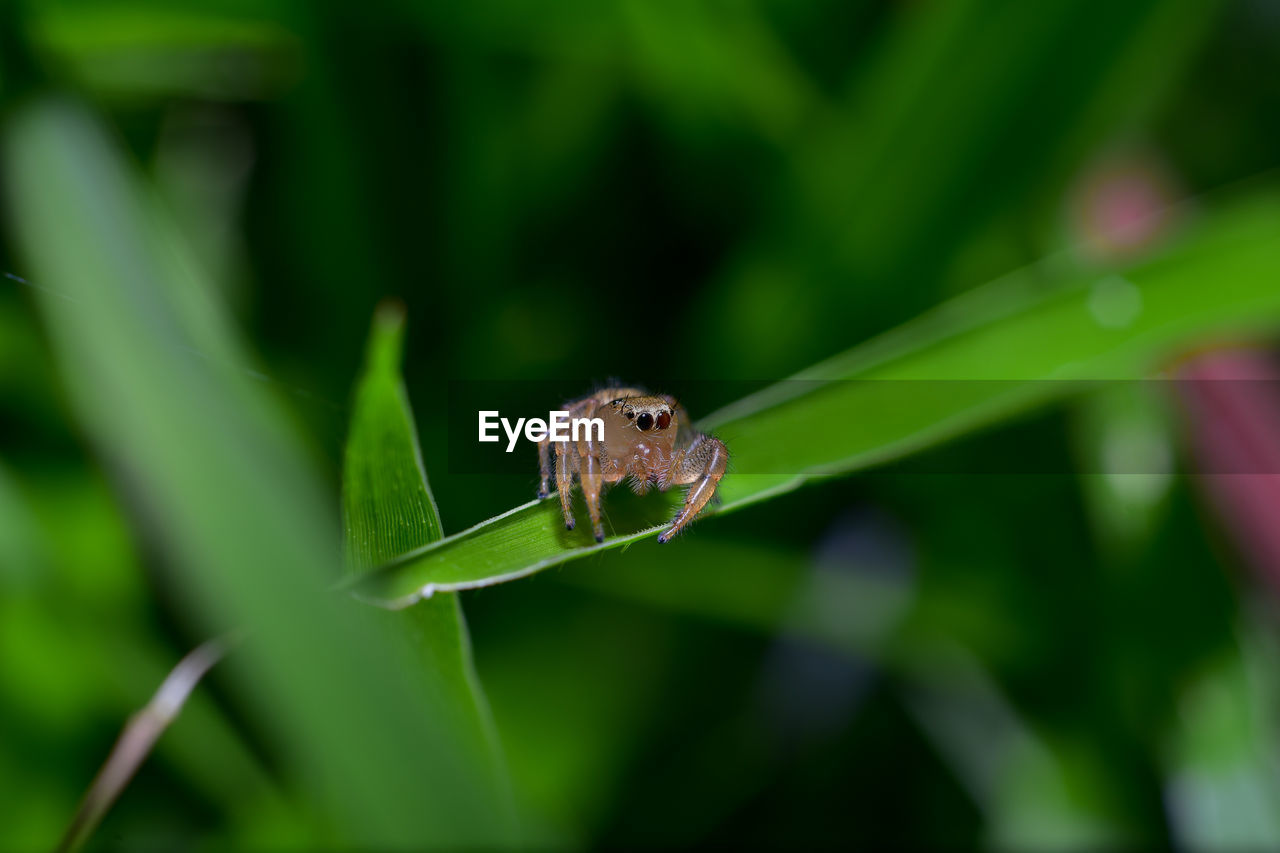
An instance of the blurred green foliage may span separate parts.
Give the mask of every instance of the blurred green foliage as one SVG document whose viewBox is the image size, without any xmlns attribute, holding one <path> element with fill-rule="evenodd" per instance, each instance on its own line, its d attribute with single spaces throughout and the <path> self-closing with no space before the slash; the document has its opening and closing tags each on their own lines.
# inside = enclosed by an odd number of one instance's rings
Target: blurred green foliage
<svg viewBox="0 0 1280 853">
<path fill-rule="evenodd" d="M 680 395 L 696 418 L 846 350 L 850 375 L 922 341 L 953 378 L 1027 379 L 1114 340 L 1127 355 L 1160 356 L 1246 315 L 1254 339 L 1275 334 L 1266 192 L 1242 183 L 1275 167 L 1280 144 L 1280 17 L 1264 2 L 1058 0 L 655 2 L 310 3 L 305 0 L 18 0 L 0 5 L 0 105 L 6 222 L 0 248 L 0 299 L 0 848 L 50 847 L 122 726 L 190 646 L 234 623 L 256 632 L 197 692 L 90 843 L 101 848 L 204 842 L 218 846 L 496 845 L 511 840 L 504 799 L 483 734 L 483 698 L 458 699 L 468 629 L 527 845 L 564 847 L 661 844 L 982 843 L 1010 846 L 1277 844 L 1275 615 L 1187 472 L 1177 407 L 1113 385 L 1035 410 L 1002 408 L 975 435 L 703 522 L 669 547 L 642 540 L 515 583 L 464 593 L 406 613 L 383 613 L 324 590 L 342 574 L 338 508 L 347 432 L 364 408 L 356 383 L 375 306 L 391 294 L 407 306 L 403 378 L 440 517 L 393 547 L 414 547 L 527 502 L 537 479 L 450 472 L 446 379 L 559 380 L 566 398 L 614 375 Z M 1051 290 L 1082 270 L 1145 270 L 1178 298 L 1146 301 L 1130 337 L 1088 325 L 998 325 L 1023 310 L 1124 317 L 1126 295 L 1089 278 L 1062 304 Z M 1137 188 L 1155 236 L 1116 244 L 1106 187 Z M 1135 435 L 1154 472 L 1127 479 L 1106 462 Z M 412 423 L 398 391 L 383 420 L 404 443 Z M 988 347 L 966 317 L 1021 331 Z M 425 658 L 406 616 L 440 631 Z M 973 288 L 1025 266 L 1019 285 Z M 918 317 L 903 334 L 855 344 Z"/>
</svg>

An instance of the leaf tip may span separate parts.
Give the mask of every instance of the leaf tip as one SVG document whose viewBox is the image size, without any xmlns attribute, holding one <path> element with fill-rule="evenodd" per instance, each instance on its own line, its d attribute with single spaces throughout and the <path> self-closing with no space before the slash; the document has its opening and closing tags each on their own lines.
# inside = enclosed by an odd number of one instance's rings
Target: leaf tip
<svg viewBox="0 0 1280 853">
<path fill-rule="evenodd" d="M 394 297 L 388 297 L 379 302 L 374 312 L 374 327 L 379 332 L 398 332 L 404 327 L 407 310 L 405 304 L 401 299 Z"/>
<path fill-rule="evenodd" d="M 367 364 L 386 366 L 397 368 L 400 362 L 406 323 L 407 310 L 404 302 L 397 298 L 388 298 L 381 301 L 375 309 L 373 317 L 366 356 Z"/>
</svg>

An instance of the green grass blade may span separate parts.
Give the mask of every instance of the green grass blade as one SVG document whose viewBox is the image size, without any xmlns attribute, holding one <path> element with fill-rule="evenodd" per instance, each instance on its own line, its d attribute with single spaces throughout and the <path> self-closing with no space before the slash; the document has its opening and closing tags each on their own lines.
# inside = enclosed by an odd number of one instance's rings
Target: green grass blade
<svg viewBox="0 0 1280 853">
<path fill-rule="evenodd" d="M 417 547 L 439 540 L 443 535 L 437 509 L 424 470 L 411 411 L 400 375 L 404 327 L 403 310 L 384 305 L 375 316 L 366 355 L 366 362 L 354 393 L 349 434 L 345 448 L 343 476 L 343 513 L 348 570 L 355 573 L 379 565 Z"/>
<path fill-rule="evenodd" d="M 914 452 L 1038 404 L 1061 398 L 1089 380 L 1140 378 L 1183 348 L 1211 336 L 1273 331 L 1280 321 L 1280 199 L 1262 195 L 1202 217 L 1171 249 L 1122 273 L 1083 270 L 1057 258 L 962 297 L 898 330 L 819 365 L 711 416 L 703 423 L 728 443 L 732 469 L 721 484 L 721 514 L 791 491 L 813 478 L 847 473 Z M 594 545 L 585 530 L 565 532 L 555 499 L 525 504 L 381 568 L 358 586 L 357 595 L 386 606 L 406 606 L 427 592 L 478 587 L 521 577 L 550 566 L 657 534 L 677 497 L 671 494 L 640 499 L 620 493 L 610 495 L 609 516 L 620 534 Z M 1137 300 L 1140 311 L 1119 327 L 1097 321 L 1098 296 L 1118 287 Z"/>
<path fill-rule="evenodd" d="M 444 534 L 422 461 L 413 417 L 400 372 L 404 332 L 404 310 L 398 306 L 385 305 L 376 312 L 367 349 L 365 365 L 355 390 L 343 468 L 343 515 L 348 571 L 357 575 L 413 549 L 438 541 Z M 485 776 L 495 799 L 507 807 L 510 802 L 510 784 L 500 752 L 491 714 L 475 673 L 464 617 L 456 594 L 441 593 L 403 614 L 386 614 L 396 621 L 418 659 L 417 675 L 422 678 L 429 693 L 440 696 L 456 741 L 470 753 L 470 766 Z M 514 827 L 514 808 L 506 808 L 494 818 Z"/>
<path fill-rule="evenodd" d="M 169 575 L 176 598 L 189 613 L 192 629 L 213 633 L 237 624 L 251 631 L 251 639 L 229 663 L 248 709 L 269 734 L 273 759 L 330 846 L 483 848 L 507 843 L 510 836 L 495 816 L 502 808 L 442 718 L 443 700 L 404 675 L 416 664 L 385 620 L 324 589 L 342 571 L 337 524 L 323 486 L 279 404 L 245 367 L 246 359 L 210 289 L 111 140 L 96 121 L 74 103 L 39 99 L 12 116 L 4 131 L 3 161 L 8 213 L 38 289 L 34 292 L 80 424 L 94 443 Z"/>
</svg>

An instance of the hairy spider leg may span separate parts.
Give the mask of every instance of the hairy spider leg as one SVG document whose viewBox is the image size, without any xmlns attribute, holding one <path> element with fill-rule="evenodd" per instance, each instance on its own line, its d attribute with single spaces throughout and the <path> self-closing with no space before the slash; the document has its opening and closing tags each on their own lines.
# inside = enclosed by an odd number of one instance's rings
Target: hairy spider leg
<svg viewBox="0 0 1280 853">
<path fill-rule="evenodd" d="M 576 445 L 571 441 L 551 442 L 549 437 L 545 443 L 554 444 L 556 459 L 556 485 L 560 500 L 566 530 L 573 530 L 576 525 L 572 510 L 572 488 L 574 476 L 579 473 L 580 461 Z M 582 416 L 592 401 L 592 397 L 587 399 L 565 404 L 564 409 L 568 411 L 571 419 Z M 541 442 L 539 448 L 541 453 Z"/>
<path fill-rule="evenodd" d="M 597 542 L 603 542 L 604 536 L 600 506 L 603 478 L 598 452 L 599 448 L 594 439 L 589 436 L 578 442 L 579 468 L 579 480 L 591 519 L 593 534 Z"/>
<path fill-rule="evenodd" d="M 697 436 L 688 447 L 677 452 L 673 459 L 668 483 L 676 485 L 692 484 L 685 496 L 684 504 L 673 520 L 670 527 L 658 536 L 659 543 L 666 543 L 692 521 L 711 499 L 727 467 L 727 450 L 723 442 L 712 436 Z"/>
<path fill-rule="evenodd" d="M 539 444 L 540 462 L 542 458 L 543 444 L 554 445 L 556 486 L 560 501 L 566 530 L 573 530 L 577 524 L 572 511 L 572 488 L 574 476 L 579 474 L 581 461 L 578 455 L 578 448 L 573 441 L 551 442 L 549 438 Z M 564 404 L 564 409 L 569 412 L 570 419 L 581 417 L 594 406 L 595 395 L 582 400 Z M 539 498 L 546 496 L 545 485 L 539 492 Z"/>
<path fill-rule="evenodd" d="M 538 442 L 540 481 L 537 496 L 540 501 L 550 495 L 549 484 L 554 472 L 552 455 L 551 440 L 547 438 Z"/>
<path fill-rule="evenodd" d="M 556 472 L 556 485 L 560 500 L 565 527 L 569 530 L 573 530 L 576 524 L 571 507 L 571 493 L 573 477 L 576 472 L 577 464 L 576 452 L 572 444 L 568 442 L 555 442 Z"/>
</svg>

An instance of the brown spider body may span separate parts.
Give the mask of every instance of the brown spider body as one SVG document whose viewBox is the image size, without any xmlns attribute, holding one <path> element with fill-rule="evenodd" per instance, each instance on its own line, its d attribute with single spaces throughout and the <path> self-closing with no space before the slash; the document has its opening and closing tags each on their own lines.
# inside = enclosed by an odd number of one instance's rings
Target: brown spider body
<svg viewBox="0 0 1280 853">
<path fill-rule="evenodd" d="M 687 526 L 709 502 L 727 467 L 728 451 L 721 440 L 694 430 L 685 410 L 671 396 L 650 394 L 637 388 L 607 388 L 565 405 L 570 418 L 600 418 L 604 425 L 602 441 L 589 434 L 577 441 L 540 441 L 539 448 L 541 479 L 538 497 L 547 498 L 553 473 L 552 452 L 554 446 L 554 476 L 567 530 L 575 527 L 571 506 L 571 492 L 575 476 L 584 493 L 596 541 L 604 541 L 600 504 L 603 488 L 627 478 L 641 495 L 652 486 L 664 491 L 676 485 L 689 485 L 684 504 L 669 526 L 657 539 L 664 543 Z"/>
</svg>

